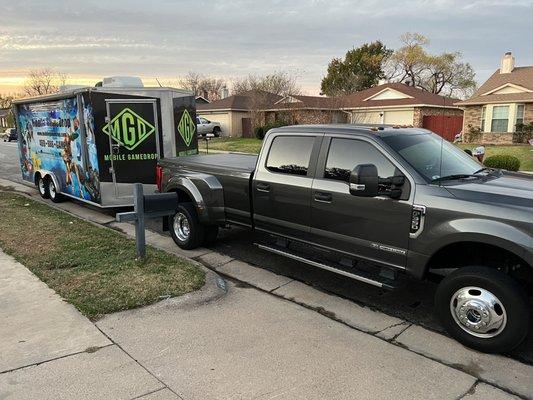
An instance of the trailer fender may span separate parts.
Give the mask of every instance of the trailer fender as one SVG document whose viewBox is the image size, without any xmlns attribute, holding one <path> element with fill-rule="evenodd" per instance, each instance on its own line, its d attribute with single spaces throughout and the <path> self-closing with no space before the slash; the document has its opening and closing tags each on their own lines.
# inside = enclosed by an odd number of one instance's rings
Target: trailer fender
<svg viewBox="0 0 533 400">
<path fill-rule="evenodd" d="M 224 202 L 222 185 L 214 176 L 205 174 L 196 174 L 188 176 L 181 176 L 173 177 L 167 182 L 166 192 L 177 191 L 182 191 L 191 199 L 195 206 L 201 223 L 207 225 L 220 225 L 225 223 Z"/>
<path fill-rule="evenodd" d="M 37 184 L 36 177 L 41 175 L 42 179 L 50 178 L 54 183 L 55 187 L 57 188 L 60 193 L 61 191 L 61 186 L 57 178 L 53 172 L 48 170 L 43 170 L 41 169 L 34 172 L 34 184 L 36 185 Z"/>
</svg>

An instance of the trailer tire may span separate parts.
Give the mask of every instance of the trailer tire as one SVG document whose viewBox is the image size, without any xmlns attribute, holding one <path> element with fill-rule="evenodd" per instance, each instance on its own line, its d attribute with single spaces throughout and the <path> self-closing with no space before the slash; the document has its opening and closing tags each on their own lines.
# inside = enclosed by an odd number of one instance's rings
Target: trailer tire
<svg viewBox="0 0 533 400">
<path fill-rule="evenodd" d="M 436 313 L 447 332 L 457 340 L 467 346 L 483 352 L 494 353 L 502 353 L 510 351 L 519 345 L 525 338 L 528 332 L 530 312 L 528 306 L 528 299 L 522 287 L 511 277 L 496 269 L 482 266 L 467 266 L 459 269 L 449 275 L 439 284 L 435 296 Z"/>
<path fill-rule="evenodd" d="M 36 180 L 36 185 L 40 195 L 43 199 L 48 199 L 50 196 L 48 183 L 48 179 L 43 178 L 39 175 Z"/>
<path fill-rule="evenodd" d="M 180 203 L 174 216 L 170 217 L 169 226 L 170 233 L 173 240 L 180 248 L 188 250 L 199 247 L 204 242 L 205 233 L 204 226 L 200 224 L 195 207 L 192 203 Z"/>
<path fill-rule="evenodd" d="M 48 190 L 50 200 L 55 203 L 59 203 L 63 201 L 63 197 L 62 196 L 58 191 L 56 186 L 52 178 L 50 178 L 50 177 L 46 179 Z"/>
</svg>

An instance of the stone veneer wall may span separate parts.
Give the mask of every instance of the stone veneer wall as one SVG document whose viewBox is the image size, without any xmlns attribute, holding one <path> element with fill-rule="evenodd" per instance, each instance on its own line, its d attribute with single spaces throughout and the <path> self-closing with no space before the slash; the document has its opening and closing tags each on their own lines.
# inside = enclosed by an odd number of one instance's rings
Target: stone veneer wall
<svg viewBox="0 0 533 400">
<path fill-rule="evenodd" d="M 442 108 L 432 107 L 414 107 L 413 126 L 416 127 L 423 127 L 423 117 L 426 116 L 442 115 L 449 116 L 463 116 L 463 110 L 459 109 Z"/>
</svg>

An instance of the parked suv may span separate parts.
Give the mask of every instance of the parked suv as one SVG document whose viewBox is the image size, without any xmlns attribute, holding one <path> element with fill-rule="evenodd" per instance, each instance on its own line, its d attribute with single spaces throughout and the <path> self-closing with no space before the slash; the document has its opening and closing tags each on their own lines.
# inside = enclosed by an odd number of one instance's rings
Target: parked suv
<svg viewBox="0 0 533 400">
<path fill-rule="evenodd" d="M 158 182 L 160 192 L 176 191 L 180 201 L 177 212 L 169 224 L 172 237 L 181 248 L 189 249 L 215 240 L 219 226 L 234 224 L 253 228 L 258 248 L 382 288 L 394 289 L 398 273 L 423 280 L 437 270 L 452 271 L 440 282 L 435 296 L 436 314 L 450 334 L 465 345 L 485 352 L 505 352 L 519 345 L 528 333 L 530 314 L 528 299 L 533 281 L 533 176 L 486 168 L 457 147 L 427 130 L 411 128 L 367 127 L 344 125 L 282 127 L 270 130 L 266 136 L 259 156 L 234 154 L 201 155 L 184 158 L 166 158 L 159 161 Z"/>
<path fill-rule="evenodd" d="M 219 122 L 210 121 L 205 118 L 201 117 L 197 117 L 197 129 L 198 135 L 203 136 L 208 135 L 206 134 L 212 133 L 215 137 L 219 137 L 221 133 L 221 127 Z"/>
</svg>

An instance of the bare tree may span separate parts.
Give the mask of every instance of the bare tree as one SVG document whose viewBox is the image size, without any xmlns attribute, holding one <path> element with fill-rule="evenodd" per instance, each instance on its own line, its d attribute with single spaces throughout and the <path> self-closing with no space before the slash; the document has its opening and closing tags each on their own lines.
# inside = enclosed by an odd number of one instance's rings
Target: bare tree
<svg viewBox="0 0 533 400">
<path fill-rule="evenodd" d="M 264 76 L 252 75 L 248 75 L 247 77 L 234 81 L 232 89 L 233 94 L 241 94 L 247 92 L 268 92 L 280 96 L 298 95 L 302 92 L 297 82 L 297 78 L 284 71 L 279 71 Z"/>
<path fill-rule="evenodd" d="M 57 93 L 60 86 L 65 84 L 67 76 L 61 72 L 57 72 L 49 68 L 30 70 L 28 77 L 24 83 L 23 88 L 24 94 L 28 96 L 36 96 Z"/>
<path fill-rule="evenodd" d="M 388 80 L 405 83 L 433 93 L 451 96 L 458 95 L 466 96 L 474 90 L 476 86 L 474 70 L 470 64 L 461 60 L 462 56 L 461 52 L 446 52 L 434 56 L 425 50 L 430 41 L 423 35 L 416 33 L 404 33 L 400 38 L 403 44 L 401 48 L 397 49 L 387 61 L 386 68 Z"/>
<path fill-rule="evenodd" d="M 12 106 L 13 101 L 15 98 L 15 96 L 11 94 L 7 95 L 0 95 L 0 109 L 4 109 L 9 108 Z"/>
<path fill-rule="evenodd" d="M 227 86 L 225 80 L 213 77 L 207 77 L 201 74 L 193 72 L 189 72 L 185 77 L 179 79 L 178 83 L 180 87 L 193 92 L 197 96 L 201 96 L 210 101 L 221 99 L 221 90 Z"/>
</svg>

